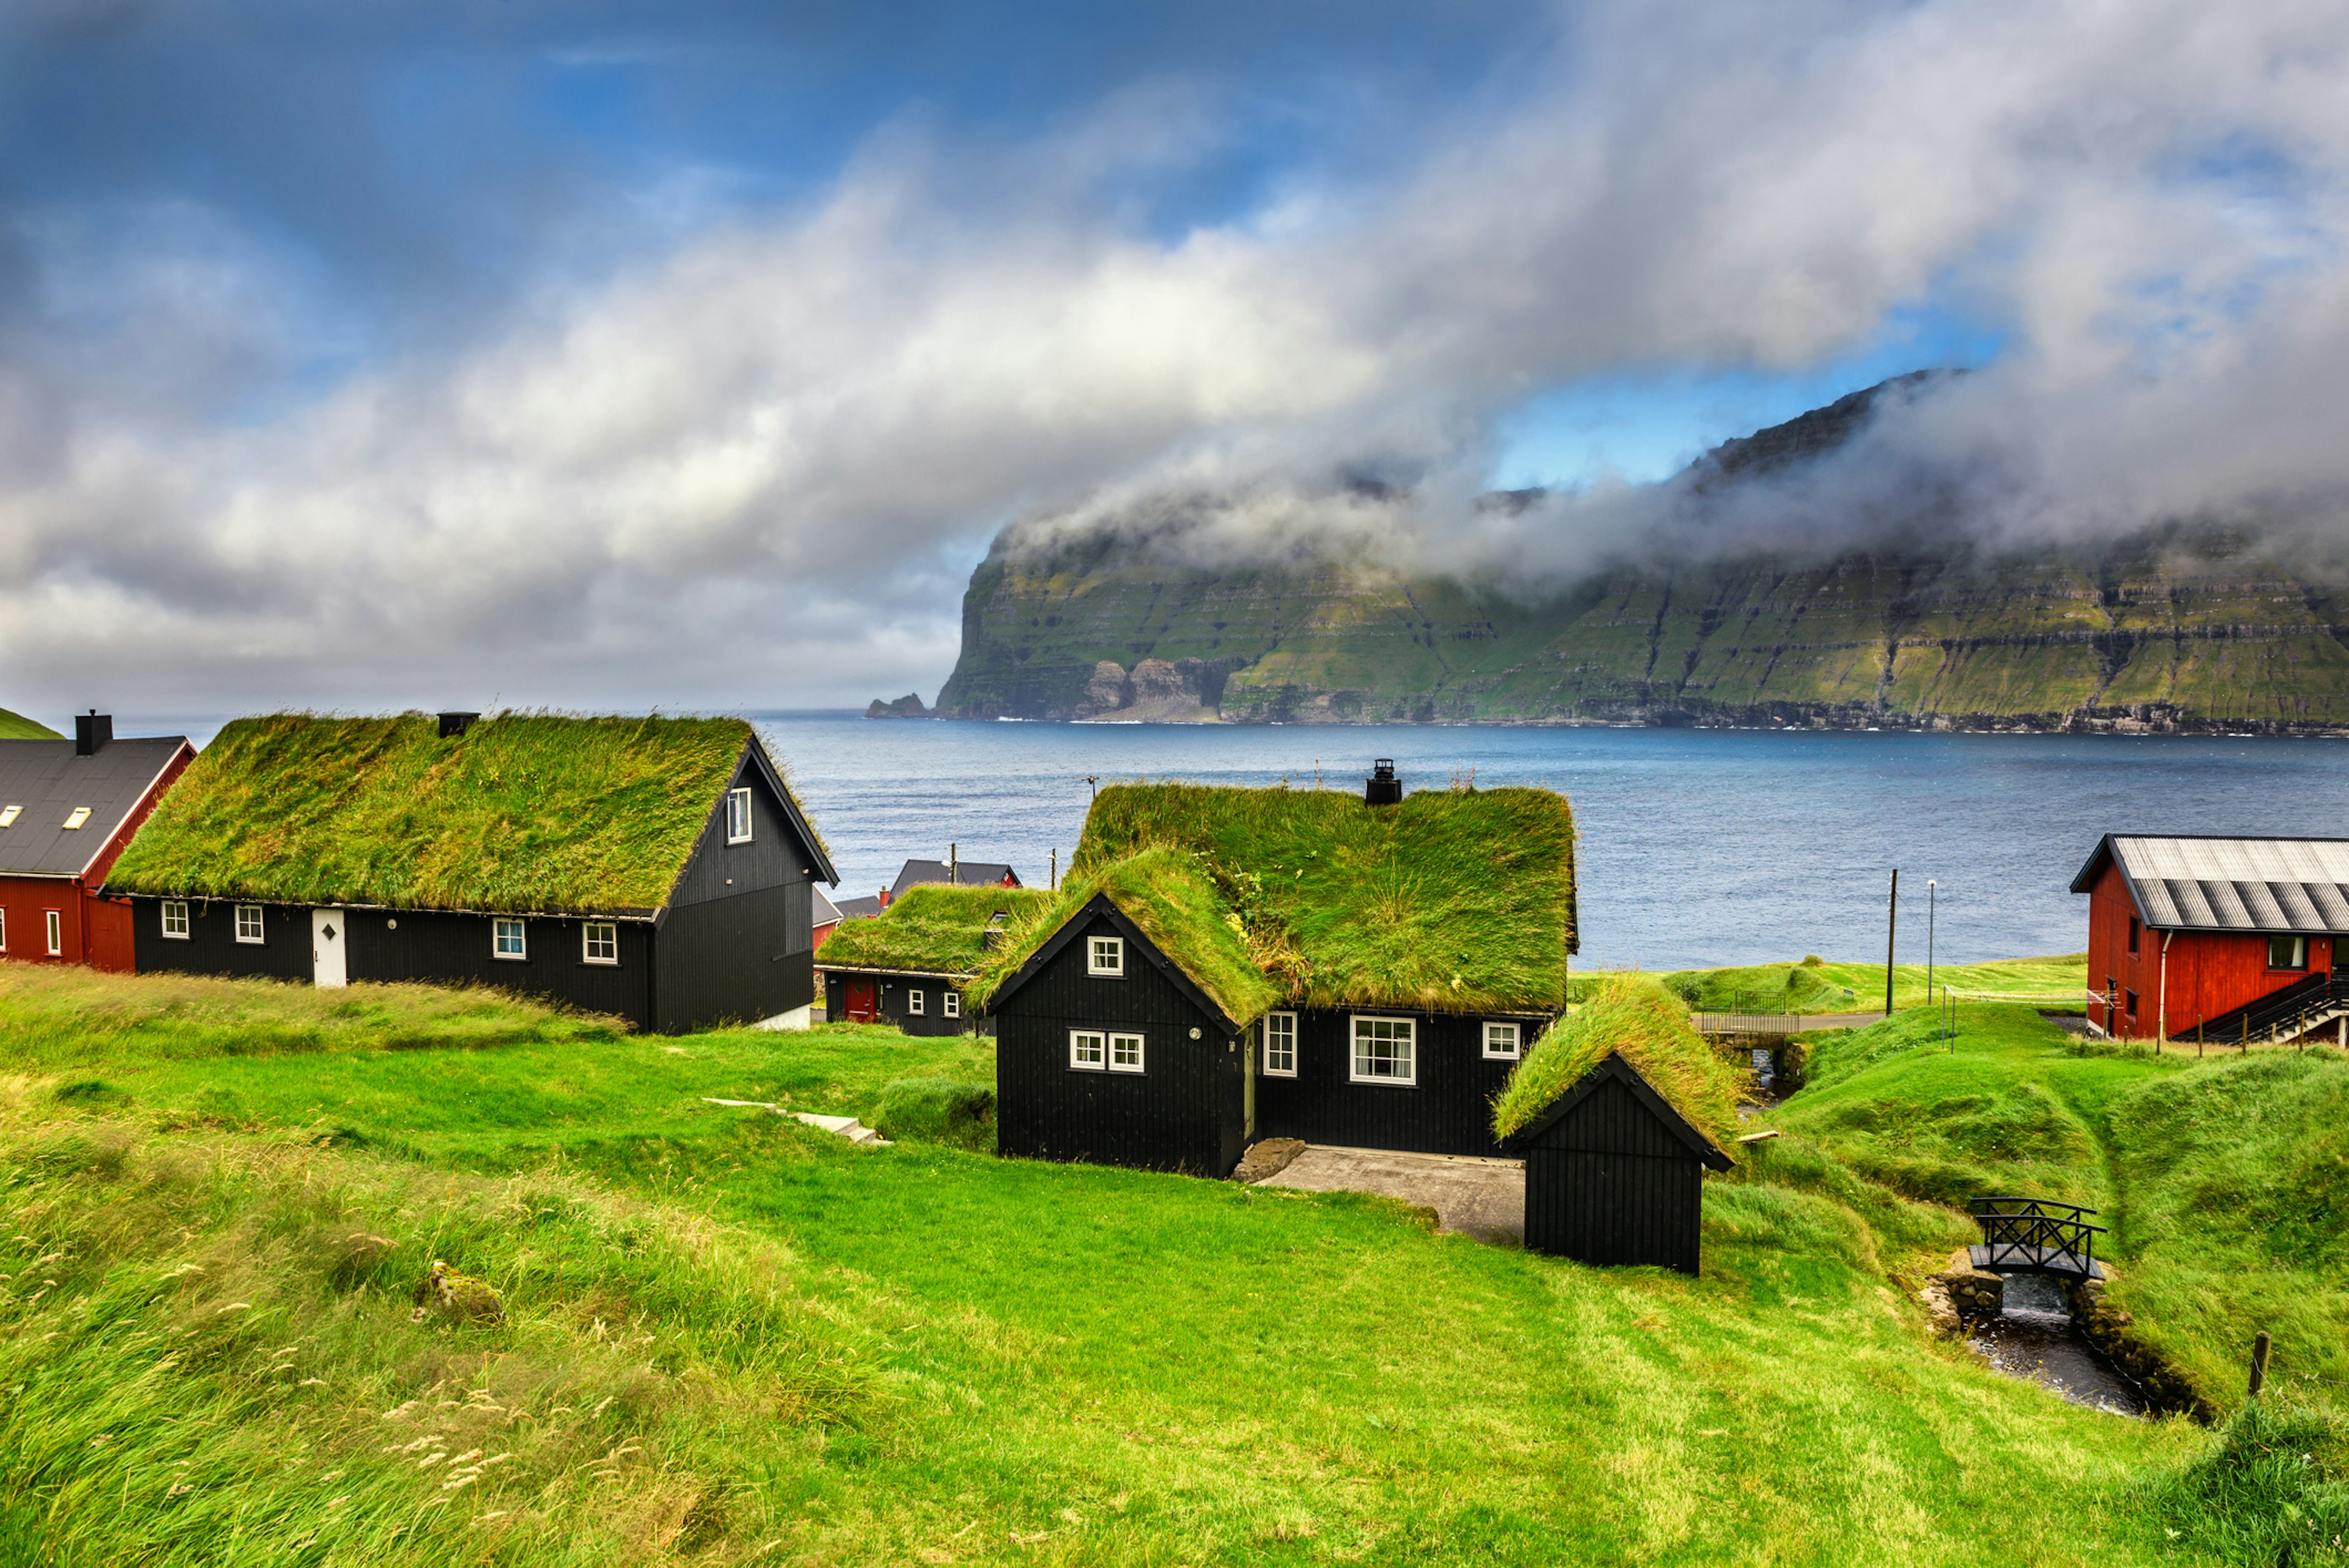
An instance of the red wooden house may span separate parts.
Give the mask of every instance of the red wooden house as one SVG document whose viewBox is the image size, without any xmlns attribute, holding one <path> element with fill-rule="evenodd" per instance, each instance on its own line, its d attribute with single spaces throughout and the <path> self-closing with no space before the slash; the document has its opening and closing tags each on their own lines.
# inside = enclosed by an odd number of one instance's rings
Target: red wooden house
<svg viewBox="0 0 2349 1568">
<path fill-rule="evenodd" d="M 2132 1038 L 2206 1039 L 2213 1043 L 2289 1038 L 2322 1030 L 2329 1036 L 2348 1027 L 2349 1011 L 2349 841 L 2334 840 L 2106 835 L 2074 880 L 2071 891 L 2089 895 L 2088 1020 L 2111 1035 Z"/>
<path fill-rule="evenodd" d="M 76 717 L 76 739 L 0 739 L 0 955 L 16 961 L 80 964 L 127 974 L 133 969 L 132 914 L 128 901 L 100 899 L 97 892 L 109 869 L 165 790 L 196 756 L 184 737 L 113 738 L 110 716 L 93 713 Z"/>
</svg>

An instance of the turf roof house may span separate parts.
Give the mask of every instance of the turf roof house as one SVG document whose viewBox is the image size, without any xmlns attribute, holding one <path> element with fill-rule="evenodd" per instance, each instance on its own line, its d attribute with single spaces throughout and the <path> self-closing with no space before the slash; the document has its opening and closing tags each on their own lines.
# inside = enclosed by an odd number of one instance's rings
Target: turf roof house
<svg viewBox="0 0 2349 1568">
<path fill-rule="evenodd" d="M 0 738 L 0 956 L 21 962 L 83 964 L 125 974 L 133 968 L 133 924 L 129 906 L 98 895 L 108 873 L 152 809 L 196 755 L 184 737 L 114 738 L 110 715 L 77 715 L 75 738 Z"/>
<path fill-rule="evenodd" d="M 828 1020 L 891 1024 L 908 1035 L 931 1036 L 992 1031 L 991 1024 L 963 1006 L 962 990 L 1009 931 L 1032 918 L 1050 899 L 1045 892 L 999 885 L 956 886 L 930 883 L 910 885 L 877 916 L 843 921 L 827 940 L 820 957 Z"/>
<path fill-rule="evenodd" d="M 813 998 L 812 901 L 814 880 L 837 881 L 823 847 L 750 727 L 740 719 L 412 714 L 364 719 L 283 715 L 232 722 L 197 758 L 109 874 L 107 891 L 131 898 L 138 968 L 344 984 L 347 980 L 481 983 L 545 996 L 666 1033 L 736 1021 L 804 1027 Z"/>
<path fill-rule="evenodd" d="M 1389 805 L 1335 791 L 1147 784 L 1103 788 L 1090 812 L 1069 883 L 1045 913 L 997 954 L 968 991 L 998 1020 L 999 1142 L 1006 1153 L 1226 1175 L 1258 1138 L 1465 1155 L 1499 1154 L 1490 1109 L 1526 1047 L 1565 1004 L 1568 956 L 1577 947 L 1572 816 L 1564 797 L 1537 789 L 1427 791 Z M 1401 794 L 1391 777 L 1373 780 L 1369 797 Z"/>
</svg>

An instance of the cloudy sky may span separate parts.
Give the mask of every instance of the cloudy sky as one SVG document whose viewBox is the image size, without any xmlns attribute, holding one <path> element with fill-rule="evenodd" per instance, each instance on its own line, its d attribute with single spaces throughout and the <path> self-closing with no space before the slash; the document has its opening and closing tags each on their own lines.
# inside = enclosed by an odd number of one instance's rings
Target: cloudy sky
<svg viewBox="0 0 2349 1568">
<path fill-rule="evenodd" d="M 1982 528 L 2023 539 L 2233 512 L 2333 529 L 2349 480 L 2349 10 L 2333 0 L 1521 5 L 1501 0 L 965 6 L 421 0 L 21 0 L 0 10 L 0 707 L 214 716 L 276 705 L 779 708 L 935 689 L 953 663 L 961 583 L 999 527 L 1178 492 L 1282 493 L 1340 472 L 1395 472 L 1437 498 L 1538 481 L 1562 495 L 1501 539 L 1440 504 L 1408 520 L 1419 549 L 1497 551 L 1569 573 L 1649 525 L 1625 497 L 1713 443 L 1919 365 L 1982 370 L 1886 439 L 1904 460 L 1982 475 Z"/>
</svg>

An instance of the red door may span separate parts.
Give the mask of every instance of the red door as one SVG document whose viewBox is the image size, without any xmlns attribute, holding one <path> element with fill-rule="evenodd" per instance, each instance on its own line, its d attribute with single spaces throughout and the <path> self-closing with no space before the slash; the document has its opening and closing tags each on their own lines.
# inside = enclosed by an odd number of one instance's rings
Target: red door
<svg viewBox="0 0 2349 1568">
<path fill-rule="evenodd" d="M 875 1021 L 877 1016 L 876 996 L 876 983 L 868 979 L 849 979 L 844 982 L 846 1016 L 849 1021 L 870 1023 Z"/>
</svg>

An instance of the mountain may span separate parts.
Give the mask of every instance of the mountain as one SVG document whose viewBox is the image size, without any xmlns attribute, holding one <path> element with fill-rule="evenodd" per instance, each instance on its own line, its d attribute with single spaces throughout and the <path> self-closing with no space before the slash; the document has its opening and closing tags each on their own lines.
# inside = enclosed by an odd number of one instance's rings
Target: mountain
<svg viewBox="0 0 2349 1568">
<path fill-rule="evenodd" d="M 47 739 L 60 738 L 59 733 L 38 722 L 9 710 L 0 709 L 0 738 Z"/>
<path fill-rule="evenodd" d="M 1663 568 L 1612 570 L 1531 602 L 1454 580 L 1331 562 L 1214 569 L 1177 563 L 1135 542 L 1104 535 L 1036 552 L 1000 536 L 966 591 L 962 653 L 933 710 L 938 717 L 1287 722 L 1544 722 L 2270 733 L 2349 732 L 2349 593 L 2294 572 L 2239 532 L 2175 527 L 2110 543 L 1992 554 L 1965 542 L 1878 549 L 1818 561 L 1753 554 Z M 1699 490 L 1738 483 L 1831 452 L 1865 424 L 1882 386 L 1713 449 L 1685 476 Z"/>
</svg>

